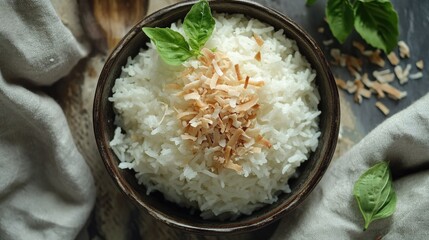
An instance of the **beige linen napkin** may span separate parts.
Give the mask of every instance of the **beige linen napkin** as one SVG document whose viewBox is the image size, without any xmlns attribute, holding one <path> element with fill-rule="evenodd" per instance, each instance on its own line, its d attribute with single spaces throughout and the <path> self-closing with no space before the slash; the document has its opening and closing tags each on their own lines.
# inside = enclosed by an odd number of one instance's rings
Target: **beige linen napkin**
<svg viewBox="0 0 429 240">
<path fill-rule="evenodd" d="M 383 240 L 394 239 L 429 239 L 429 93 L 409 107 L 388 119 L 371 132 L 347 153 L 339 159 L 334 161 L 316 188 L 304 203 L 290 215 L 283 219 L 272 239 L 278 240 L 293 239 L 377 239 L 381 236 Z M 397 198 L 397 208 L 392 217 L 371 223 L 367 231 L 362 231 L 364 222 L 352 193 L 354 183 L 365 170 L 383 160 L 390 161 Z"/>
<path fill-rule="evenodd" d="M 89 169 L 74 143 L 62 110 L 54 100 L 36 89 L 33 85 L 49 85 L 66 75 L 79 60 L 88 54 L 88 50 L 81 45 L 59 19 L 49 1 L 9 0 L 11 1 L 0 1 L 0 171 L 0 239 L 4 240 L 11 239 L 15 240 L 24 239 L 74 239 L 84 224 L 93 206 L 95 195 L 94 183 Z"/>
</svg>

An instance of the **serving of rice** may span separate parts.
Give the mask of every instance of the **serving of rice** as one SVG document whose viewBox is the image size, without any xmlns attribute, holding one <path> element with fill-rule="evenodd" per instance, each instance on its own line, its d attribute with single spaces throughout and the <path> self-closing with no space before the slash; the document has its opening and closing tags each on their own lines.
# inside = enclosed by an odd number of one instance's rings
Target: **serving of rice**
<svg viewBox="0 0 429 240">
<path fill-rule="evenodd" d="M 261 206 L 275 202 L 281 192 L 291 192 L 287 181 L 296 174 L 296 170 L 317 147 L 320 134 L 318 124 L 319 111 L 317 107 L 320 99 L 315 83 L 315 72 L 305 58 L 301 55 L 295 42 L 285 37 L 282 30 L 276 31 L 270 26 L 255 19 L 249 19 L 241 15 L 214 14 L 216 26 L 212 36 L 205 45 L 208 55 L 224 53 L 233 66 L 239 66 L 238 81 L 243 81 L 247 77 L 244 87 L 240 86 L 246 94 L 253 94 L 257 99 L 249 118 L 249 124 L 242 129 L 257 129 L 257 140 L 250 143 L 245 142 L 237 148 L 229 149 L 224 165 L 214 165 L 216 151 L 210 136 L 202 136 L 199 132 L 192 136 L 187 132 L 192 121 L 182 121 L 183 111 L 190 107 L 183 95 L 183 85 L 198 80 L 194 73 L 189 73 L 188 69 L 202 69 L 202 62 L 194 57 L 177 67 L 165 64 L 152 44 L 148 43 L 148 49 L 141 49 L 137 57 L 129 58 L 113 88 L 113 95 L 109 100 L 113 102 L 116 115 L 115 123 L 117 127 L 110 146 L 121 161 L 119 167 L 125 169 L 132 169 L 139 183 L 145 186 L 148 194 L 154 191 L 160 191 L 165 198 L 182 206 L 200 210 L 202 218 L 207 218 L 248 214 Z M 172 24 L 171 29 L 183 33 L 181 22 Z M 238 124 L 233 124 L 221 132 L 234 131 Z M 229 108 L 233 109 L 241 103 L 229 102 Z M 215 148 L 228 147 L 225 141 Z M 234 87 L 230 87 L 221 91 L 227 92 Z M 189 77 L 183 82 L 184 73 Z M 207 127 L 214 122 L 208 120 Z"/>
</svg>

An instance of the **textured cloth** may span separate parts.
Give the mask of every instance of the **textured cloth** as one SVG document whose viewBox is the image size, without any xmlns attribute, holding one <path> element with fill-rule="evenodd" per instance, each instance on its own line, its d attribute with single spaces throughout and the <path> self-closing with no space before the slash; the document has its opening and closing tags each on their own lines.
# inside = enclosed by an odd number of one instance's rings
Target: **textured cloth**
<svg viewBox="0 0 429 240">
<path fill-rule="evenodd" d="M 370 239 L 376 239 L 381 236 L 383 240 L 392 239 L 429 239 L 429 115 L 429 95 L 426 95 L 409 107 L 388 119 L 381 124 L 343 156 L 333 162 L 319 184 L 304 203 L 290 215 L 281 221 L 280 225 L 272 239 Z M 364 171 L 382 160 L 390 161 L 397 198 L 396 212 L 390 217 L 372 222 L 367 231 L 363 231 L 364 222 L 355 199 L 352 193 L 355 182 Z"/>
<path fill-rule="evenodd" d="M 34 85 L 48 86 L 66 75 L 79 60 L 87 55 L 87 49 L 80 44 L 60 21 L 49 1 L 9 0 L 0 2 L 0 221 L 0 239 L 74 239 L 88 217 L 94 202 L 95 190 L 89 169 L 74 144 L 64 116 L 58 104 L 49 97 L 35 89 Z M 317 187 L 301 206 L 282 221 L 272 239 L 375 239 L 381 236 L 385 239 L 429 239 L 429 169 L 429 95 L 393 117 L 383 123 L 340 159 L 334 161 Z M 381 160 L 390 161 L 394 177 L 394 186 L 398 196 L 397 209 L 393 216 L 386 219 L 373 222 L 367 231 L 363 232 L 363 219 L 352 194 L 353 184 L 364 171 Z"/>
<path fill-rule="evenodd" d="M 61 22 L 49 1 L 10 0 L 12 1 L 0 1 L 0 178 L 0 240 L 39 239 L 74 239 L 86 221 L 95 201 L 95 188 L 89 169 L 74 143 L 64 115 L 58 104 L 45 94 L 36 90 L 35 85 L 49 85 L 66 75 L 79 60 L 88 54 L 88 50 L 75 40 L 72 34 Z"/>
</svg>

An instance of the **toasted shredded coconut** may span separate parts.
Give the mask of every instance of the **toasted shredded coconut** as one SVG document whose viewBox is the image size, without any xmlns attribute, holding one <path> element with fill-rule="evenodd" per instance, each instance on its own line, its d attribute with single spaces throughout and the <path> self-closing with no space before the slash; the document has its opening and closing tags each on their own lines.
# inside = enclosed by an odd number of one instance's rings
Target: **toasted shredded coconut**
<svg viewBox="0 0 429 240">
<path fill-rule="evenodd" d="M 375 105 L 384 115 L 388 115 L 390 111 L 384 104 L 378 101 L 375 104 Z"/>
<path fill-rule="evenodd" d="M 396 75 L 399 80 L 399 82 L 401 85 L 406 83 L 407 81 L 408 83 L 408 76 L 411 69 L 411 64 L 407 64 L 407 65 L 404 70 L 400 65 L 397 65 L 394 69 L 394 71 Z"/>
<path fill-rule="evenodd" d="M 395 66 L 399 64 L 399 59 L 395 53 L 396 52 L 390 52 L 387 56 L 388 59 L 391 64 Z"/>
<path fill-rule="evenodd" d="M 390 69 L 384 69 L 386 70 L 378 71 L 373 71 L 373 76 L 381 83 L 386 83 L 394 81 L 395 77 L 395 74 L 390 71 Z"/>
<path fill-rule="evenodd" d="M 358 49 L 361 54 L 364 54 L 365 50 L 365 48 L 363 44 L 359 42 L 355 41 L 353 41 L 352 44 L 356 49 Z"/>
<path fill-rule="evenodd" d="M 369 57 L 370 62 L 371 62 L 381 67 L 384 67 L 385 66 L 385 62 L 383 58 L 380 56 L 381 52 L 378 48 L 377 50 L 373 51 L 373 52 Z"/>
<path fill-rule="evenodd" d="M 332 39 L 328 39 L 330 40 L 324 40 L 323 43 L 325 46 L 328 46 L 334 43 L 334 40 Z"/>
<path fill-rule="evenodd" d="M 416 62 L 416 67 L 421 70 L 423 70 L 424 66 L 424 64 L 423 60 L 420 60 Z"/>
<path fill-rule="evenodd" d="M 403 41 L 399 41 L 398 43 L 400 55 L 401 58 L 409 58 L 410 56 L 410 50 L 408 45 Z"/>
<path fill-rule="evenodd" d="M 241 79 L 240 66 L 236 64 L 222 70 L 219 66 L 226 66 L 225 61 L 230 61 L 223 53 L 219 52 L 214 53 L 205 47 L 202 51 L 203 55 L 199 59 L 200 63 L 209 69 L 212 67 L 213 71 L 205 71 L 203 67 L 191 70 L 185 70 L 186 74 L 182 74 L 182 80 L 185 84 L 182 92 L 178 93 L 189 103 L 185 106 L 176 106 L 179 112 L 177 118 L 185 122 L 184 127 L 184 134 L 181 135 L 182 139 L 191 141 L 202 145 L 206 148 L 218 148 L 214 155 L 213 164 L 210 168 L 213 171 L 218 171 L 224 168 L 232 169 L 241 174 L 242 170 L 241 166 L 235 162 L 235 158 L 248 152 L 260 151 L 260 147 L 272 147 L 271 143 L 260 135 L 253 137 L 245 135 L 245 130 L 254 129 L 253 118 L 254 120 L 259 107 L 258 102 L 258 96 L 254 93 L 256 89 L 264 85 L 263 81 L 253 82 L 247 75 L 243 85 L 236 85 Z M 225 139 L 220 140 L 219 136 L 223 134 Z M 200 76 L 200 79 L 193 79 L 195 75 Z M 206 135 L 206 140 L 201 137 Z"/>
<path fill-rule="evenodd" d="M 264 43 L 264 41 L 258 34 L 254 33 L 253 36 L 256 42 L 259 46 L 262 46 Z"/>
<path fill-rule="evenodd" d="M 234 67 L 238 81 L 241 81 L 242 80 L 242 76 L 240 72 L 240 68 L 239 64 L 235 64 Z"/>
<path fill-rule="evenodd" d="M 249 81 L 250 77 L 248 75 L 245 80 L 244 87 L 246 89 L 249 83 Z"/>
<path fill-rule="evenodd" d="M 260 62 L 261 60 L 261 53 L 262 52 L 258 51 L 255 56 L 255 59 Z"/>
<path fill-rule="evenodd" d="M 411 79 L 419 79 L 423 77 L 423 73 L 420 71 L 413 74 L 410 74 L 409 77 Z"/>
</svg>

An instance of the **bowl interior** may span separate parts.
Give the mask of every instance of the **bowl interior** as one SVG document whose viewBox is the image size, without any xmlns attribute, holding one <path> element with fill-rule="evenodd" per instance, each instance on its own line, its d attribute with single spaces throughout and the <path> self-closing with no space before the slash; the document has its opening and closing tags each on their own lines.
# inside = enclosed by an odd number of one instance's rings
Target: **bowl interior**
<svg viewBox="0 0 429 240">
<path fill-rule="evenodd" d="M 327 62 L 317 44 L 298 26 L 292 21 L 276 11 L 248 1 L 210 1 L 211 11 L 229 13 L 241 13 L 249 17 L 258 19 L 273 26 L 276 30 L 284 29 L 286 37 L 296 40 L 301 52 L 317 72 L 316 84 L 322 97 L 318 107 L 321 111 L 320 124 L 321 134 L 318 147 L 306 162 L 299 167 L 299 177 L 289 181 L 292 192 L 288 194 L 281 194 L 277 202 L 262 208 L 249 216 L 244 216 L 232 221 L 203 220 L 198 214 L 191 215 L 188 210 L 166 201 L 160 193 L 153 193 L 147 197 L 145 187 L 138 184 L 133 171 L 129 170 L 122 170 L 117 167 L 119 161 L 109 146 L 109 142 L 114 136 L 114 113 L 112 103 L 107 100 L 112 94 L 111 90 L 115 82 L 127 60 L 128 56 L 136 56 L 140 49 L 146 47 L 147 38 L 140 28 L 144 26 L 156 27 L 168 27 L 171 23 L 183 18 L 195 1 L 172 5 L 149 16 L 136 25 L 123 39 L 107 60 L 99 79 L 94 102 L 94 127 L 97 144 L 102 158 L 109 172 L 122 191 L 156 218 L 170 225 L 191 231 L 209 233 L 240 232 L 260 228 L 276 220 L 292 209 L 307 196 L 318 182 L 328 166 L 335 149 L 337 138 L 340 118 L 338 92 Z"/>
</svg>

